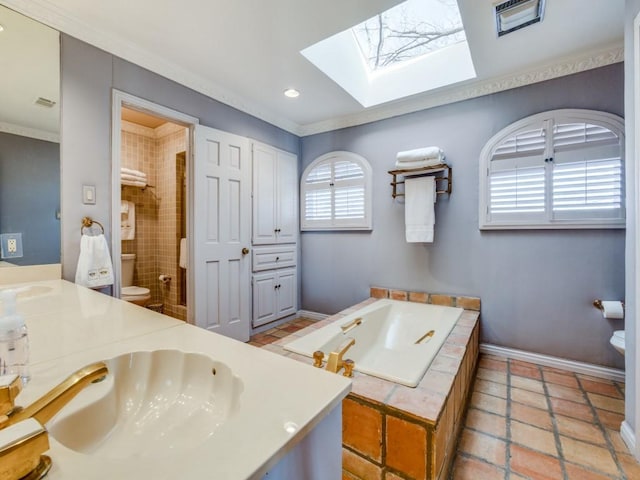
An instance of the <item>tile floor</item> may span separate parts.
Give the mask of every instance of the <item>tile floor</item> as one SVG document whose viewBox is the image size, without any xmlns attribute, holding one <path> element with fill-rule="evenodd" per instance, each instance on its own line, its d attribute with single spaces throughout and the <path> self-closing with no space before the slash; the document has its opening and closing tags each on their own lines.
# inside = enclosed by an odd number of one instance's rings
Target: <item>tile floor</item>
<svg viewBox="0 0 640 480">
<path fill-rule="evenodd" d="M 488 355 L 481 355 L 464 427 L 461 433 L 451 475 L 451 480 L 557 480 L 640 480 L 640 466 L 629 453 L 619 434 L 620 424 L 624 418 L 624 384 L 529 363 Z M 250 344 L 263 347 L 311 324 L 313 320 L 300 318 L 252 337 Z"/>
</svg>

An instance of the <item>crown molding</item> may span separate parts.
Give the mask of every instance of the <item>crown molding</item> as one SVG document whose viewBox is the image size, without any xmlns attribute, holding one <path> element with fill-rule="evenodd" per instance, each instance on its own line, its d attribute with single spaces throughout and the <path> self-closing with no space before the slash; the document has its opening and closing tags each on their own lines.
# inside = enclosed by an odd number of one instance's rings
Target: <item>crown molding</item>
<svg viewBox="0 0 640 480">
<path fill-rule="evenodd" d="M 176 124 L 174 123 L 168 122 L 162 125 L 161 125 L 154 129 L 155 137 L 158 139 L 172 134 L 181 132 L 184 133 L 187 128 L 181 125 Z"/>
<path fill-rule="evenodd" d="M 43 130 L 36 129 L 0 121 L 0 132 L 21 136 L 37 139 L 54 143 L 60 143 L 60 139 L 59 134 Z"/>
<path fill-rule="evenodd" d="M 45 0 L 0 0 L 0 4 L 19 12 L 57 30 L 135 64 L 241 111 L 296 135 L 300 128 L 298 124 L 262 109 L 257 105 L 249 103 L 234 93 L 221 86 L 167 60 L 160 55 L 141 48 L 120 38 L 99 30 L 71 16 L 68 12 Z"/>
<path fill-rule="evenodd" d="M 186 127 L 174 123 L 168 122 L 157 127 L 155 129 L 124 120 L 121 120 L 121 129 L 122 131 L 150 138 L 157 139 L 179 132 L 185 132 Z"/>
<path fill-rule="evenodd" d="M 301 126 L 298 133 L 301 137 L 373 122 L 410 113 L 524 86 L 601 67 L 624 61 L 624 47 L 622 43 L 616 43 L 605 48 L 574 56 L 565 58 L 559 61 L 519 72 L 494 78 L 467 83 L 463 86 L 455 87 L 450 87 L 440 92 L 420 95 L 377 108 L 371 108 L 360 113 Z"/>
<path fill-rule="evenodd" d="M 121 131 L 138 135 L 151 138 L 156 138 L 155 130 L 152 128 L 133 123 L 125 120 L 121 120 Z"/>
</svg>

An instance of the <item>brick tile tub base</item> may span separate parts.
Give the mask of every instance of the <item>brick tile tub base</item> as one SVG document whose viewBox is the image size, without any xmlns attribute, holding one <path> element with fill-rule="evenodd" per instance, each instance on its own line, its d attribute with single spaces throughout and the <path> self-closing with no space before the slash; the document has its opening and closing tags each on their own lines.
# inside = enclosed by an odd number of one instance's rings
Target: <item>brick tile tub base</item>
<svg viewBox="0 0 640 480">
<path fill-rule="evenodd" d="M 476 298 L 448 296 L 371 287 L 371 298 L 298 332 L 292 336 L 300 337 L 312 330 L 338 320 L 351 313 L 382 298 L 390 298 L 461 307 L 465 310 L 417 387 L 411 388 L 354 371 L 352 391 L 343 402 L 343 480 L 446 480 L 455 452 L 456 440 L 462 425 L 470 386 L 472 382 L 478 357 L 480 300 Z M 270 350 L 311 365 L 311 359 L 284 350 L 281 346 L 291 341 L 292 337 L 285 337 L 271 345 Z"/>
</svg>

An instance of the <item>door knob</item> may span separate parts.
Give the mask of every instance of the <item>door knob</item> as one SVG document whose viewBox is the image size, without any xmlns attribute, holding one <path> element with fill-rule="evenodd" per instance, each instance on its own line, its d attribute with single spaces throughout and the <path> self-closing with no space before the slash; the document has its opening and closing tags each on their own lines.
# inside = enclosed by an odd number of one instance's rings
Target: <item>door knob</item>
<svg viewBox="0 0 640 480">
<path fill-rule="evenodd" d="M 249 249 L 246 247 L 242 248 L 242 252 L 241 250 L 242 255 L 247 255 L 249 253 Z"/>
</svg>

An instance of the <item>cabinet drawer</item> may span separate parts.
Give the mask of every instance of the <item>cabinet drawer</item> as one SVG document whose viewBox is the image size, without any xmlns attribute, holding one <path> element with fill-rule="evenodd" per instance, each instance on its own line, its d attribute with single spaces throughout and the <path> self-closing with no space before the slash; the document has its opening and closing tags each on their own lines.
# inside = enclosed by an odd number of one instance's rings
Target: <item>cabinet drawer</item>
<svg viewBox="0 0 640 480">
<path fill-rule="evenodd" d="M 254 247 L 252 255 L 252 263 L 254 272 L 279 268 L 295 266 L 297 262 L 297 250 L 296 245 L 284 245 L 282 246 L 276 246 Z"/>
</svg>

